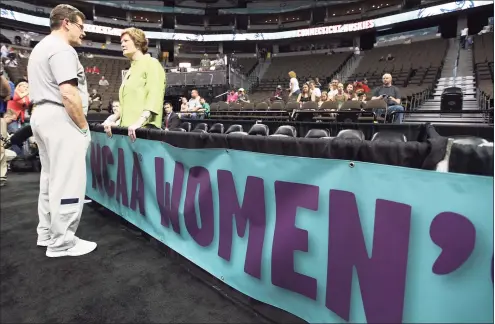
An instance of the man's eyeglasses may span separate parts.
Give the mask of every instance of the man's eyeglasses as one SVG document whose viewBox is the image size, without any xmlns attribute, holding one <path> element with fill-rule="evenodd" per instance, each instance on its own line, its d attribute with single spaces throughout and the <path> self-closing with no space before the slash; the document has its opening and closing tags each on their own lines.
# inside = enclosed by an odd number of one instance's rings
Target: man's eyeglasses
<svg viewBox="0 0 495 324">
<path fill-rule="evenodd" d="M 82 32 L 84 32 L 84 25 L 80 24 L 76 22 L 73 22 L 69 20 L 66 20 L 72 24 L 76 25 L 80 30 Z"/>
</svg>

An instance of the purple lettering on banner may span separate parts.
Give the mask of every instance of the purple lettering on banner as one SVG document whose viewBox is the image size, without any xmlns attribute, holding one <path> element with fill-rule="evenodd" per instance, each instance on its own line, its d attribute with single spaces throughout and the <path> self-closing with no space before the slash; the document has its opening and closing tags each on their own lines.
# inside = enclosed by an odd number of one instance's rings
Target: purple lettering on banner
<svg viewBox="0 0 495 324">
<path fill-rule="evenodd" d="M 124 150 L 120 147 L 118 150 L 118 162 L 117 173 L 116 196 L 116 201 L 126 207 L 129 207 L 128 200 L 128 193 L 127 188 L 126 171 L 124 154 Z"/>
<path fill-rule="evenodd" d="M 203 247 L 209 246 L 212 242 L 214 237 L 214 220 L 213 197 L 211 183 L 209 173 L 206 168 L 197 166 L 190 169 L 187 184 L 186 195 L 184 205 L 184 218 L 186 227 L 189 233 L 198 244 Z M 201 221 L 201 225 L 198 224 L 195 206 L 197 187 L 199 186 L 198 204 L 199 204 L 199 217 Z"/>
<path fill-rule="evenodd" d="M 433 265 L 432 271 L 436 274 L 441 275 L 448 274 L 459 268 L 469 257 L 474 249 L 475 245 L 476 229 L 470 220 L 464 216 L 453 212 L 444 212 L 437 215 L 430 224 L 430 236 L 433 242 L 440 247 L 442 251 Z"/>
<path fill-rule="evenodd" d="M 248 223 L 249 221 L 249 232 L 244 270 L 248 274 L 259 279 L 261 278 L 262 253 L 266 224 L 266 215 L 264 189 L 264 182 L 262 178 L 255 177 L 251 176 L 247 177 L 242 205 L 239 202 L 233 177 L 231 172 L 226 170 L 218 170 L 217 174 L 219 197 L 219 223 L 219 244 L 218 255 L 224 259 L 230 262 L 233 236 L 233 222 L 234 218 L 238 237 L 244 237 Z"/>
<path fill-rule="evenodd" d="M 92 187 L 93 189 L 97 189 L 101 191 L 103 191 L 102 171 L 102 156 L 101 152 L 100 145 L 95 143 L 91 143 L 91 156 L 90 156 L 92 176 Z"/>
<path fill-rule="evenodd" d="M 271 271 L 272 273 L 272 284 L 285 289 L 298 293 L 311 299 L 316 300 L 317 292 L 317 280 L 313 278 L 295 271 L 294 262 L 294 250 L 308 252 L 308 232 L 295 227 L 295 221 L 298 207 L 304 208 L 316 211 L 318 210 L 319 187 L 313 185 L 276 181 L 275 186 L 276 214 L 276 221 L 273 239 Z"/>
<path fill-rule="evenodd" d="M 349 322 L 353 267 L 357 270 L 365 314 L 368 323 L 401 323 L 403 314 L 405 288 L 410 229 L 411 206 L 390 201 L 378 199 L 376 203 L 373 243 L 371 258 L 368 256 L 355 197 L 353 193 L 339 190 L 330 190 L 329 229 L 326 307 L 345 320 Z"/>
<path fill-rule="evenodd" d="M 103 146 L 102 151 L 102 165 L 103 181 L 105 189 L 106 192 L 109 197 L 113 197 L 113 196 L 115 192 L 115 182 L 109 178 L 108 165 L 112 165 L 114 164 L 114 160 L 113 155 L 111 149 L 107 146 Z"/>
<path fill-rule="evenodd" d="M 173 188 L 171 193 L 170 187 L 170 183 L 164 181 L 164 177 L 165 173 L 164 168 L 164 159 L 156 156 L 155 162 L 156 197 L 161 216 L 161 225 L 168 228 L 171 222 L 173 230 L 178 234 L 180 234 L 179 214 L 178 213 L 184 179 L 184 165 L 176 161 L 175 166 L 173 182 Z"/>
<path fill-rule="evenodd" d="M 137 204 L 139 204 L 139 210 L 142 216 L 146 216 L 145 209 L 145 186 L 141 168 L 138 155 L 136 152 L 133 152 L 133 167 L 132 178 L 131 195 L 130 208 L 136 212 Z"/>
</svg>

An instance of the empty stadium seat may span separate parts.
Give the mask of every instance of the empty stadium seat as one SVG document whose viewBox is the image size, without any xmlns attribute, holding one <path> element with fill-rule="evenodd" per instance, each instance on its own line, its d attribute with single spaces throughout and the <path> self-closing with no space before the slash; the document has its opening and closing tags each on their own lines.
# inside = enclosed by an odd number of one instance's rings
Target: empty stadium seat
<svg viewBox="0 0 495 324">
<path fill-rule="evenodd" d="M 216 123 L 212 125 L 209 131 L 211 133 L 223 134 L 224 132 L 224 125 L 221 123 Z"/>
<path fill-rule="evenodd" d="M 236 124 L 229 126 L 226 132 L 225 133 L 225 134 L 229 134 L 235 132 L 243 132 L 243 128 L 242 125 Z"/>
<path fill-rule="evenodd" d="M 337 135 L 336 137 L 338 138 L 349 139 L 361 140 L 365 140 L 365 138 L 364 134 L 361 130 L 353 129 L 344 129 L 346 130 L 341 130 Z"/>
<path fill-rule="evenodd" d="M 376 132 L 372 137 L 371 141 L 378 141 L 385 142 L 383 141 L 392 142 L 407 142 L 407 139 L 405 135 L 401 133 L 397 132 L 389 131 L 383 131 L 379 132 Z"/>
<path fill-rule="evenodd" d="M 329 137 L 329 133 L 328 130 L 322 129 L 310 129 L 305 136 L 305 138 L 318 138 Z"/>
<path fill-rule="evenodd" d="M 267 125 L 263 124 L 256 124 L 252 126 L 248 133 L 248 135 L 267 136 L 269 135 L 269 129 Z"/>
<path fill-rule="evenodd" d="M 291 125 L 284 125 L 279 127 L 278 128 L 272 136 L 295 137 L 297 137 L 297 131 L 295 127 Z"/>
<path fill-rule="evenodd" d="M 195 126 L 195 130 L 199 130 L 208 131 L 208 124 L 204 123 L 200 123 Z"/>
<path fill-rule="evenodd" d="M 190 132 L 192 127 L 192 126 L 190 122 L 182 122 L 179 127 L 183 129 L 187 132 Z"/>
</svg>

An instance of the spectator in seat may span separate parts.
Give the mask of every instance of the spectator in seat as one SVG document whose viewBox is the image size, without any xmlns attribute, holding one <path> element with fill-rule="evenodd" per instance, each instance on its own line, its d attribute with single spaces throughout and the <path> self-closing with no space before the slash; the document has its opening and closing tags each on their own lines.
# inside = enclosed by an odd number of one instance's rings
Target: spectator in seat
<svg viewBox="0 0 495 324">
<path fill-rule="evenodd" d="M 321 94 L 320 101 L 318 103 L 318 107 L 319 109 L 322 105 L 324 101 L 325 102 L 329 100 L 327 91 L 322 91 Z"/>
<path fill-rule="evenodd" d="M 102 86 L 109 86 L 109 84 L 108 79 L 107 81 L 103 75 L 99 81 L 99 85 Z"/>
<path fill-rule="evenodd" d="M 357 100 L 357 96 L 354 90 L 354 88 L 353 84 L 349 83 L 346 88 L 345 92 L 348 96 L 348 100 Z"/>
<path fill-rule="evenodd" d="M 91 95 L 90 93 L 89 99 L 90 103 L 94 102 L 101 101 L 101 96 L 97 91 L 97 89 L 93 89 Z"/>
<path fill-rule="evenodd" d="M 280 85 L 278 85 L 273 95 L 270 99 L 271 103 L 272 102 L 279 100 L 283 100 L 282 95 L 283 97 L 283 93 L 282 86 Z"/>
<path fill-rule="evenodd" d="M 25 80 L 21 80 L 16 86 L 12 100 L 8 101 L 7 106 L 7 110 L 11 110 L 16 116 L 15 120 L 8 124 L 8 133 L 13 133 L 18 130 L 21 126 L 25 119 L 25 115 L 26 111 L 30 105 L 29 92 L 29 85 Z"/>
<path fill-rule="evenodd" d="M 199 90 L 193 89 L 191 92 L 191 97 L 189 101 L 187 103 L 185 110 L 181 110 L 181 116 L 193 118 L 196 118 L 196 112 L 203 108 L 200 102 L 200 97 L 198 91 Z"/>
<path fill-rule="evenodd" d="M 205 98 L 201 97 L 200 100 L 201 106 L 202 104 L 202 109 L 200 109 L 200 112 L 203 112 L 202 118 L 208 118 L 210 113 L 210 105 L 206 102 Z"/>
<path fill-rule="evenodd" d="M 181 97 L 181 107 L 180 112 L 186 112 L 188 108 L 188 101 L 186 97 Z"/>
<path fill-rule="evenodd" d="M 320 100 L 321 94 L 321 90 L 315 86 L 315 81 L 309 81 L 308 84 L 311 97 L 311 101 L 317 102 Z"/>
<path fill-rule="evenodd" d="M 299 82 L 298 82 L 296 73 L 294 71 L 290 71 L 288 74 L 290 78 L 289 89 L 288 88 L 289 93 L 289 97 L 296 96 L 298 96 L 300 93 Z"/>
<path fill-rule="evenodd" d="M 200 70 L 203 71 L 209 71 L 210 67 L 210 60 L 208 58 L 208 54 L 205 53 L 203 56 L 203 58 L 200 62 Z"/>
<path fill-rule="evenodd" d="M 305 84 L 302 86 L 302 90 L 301 92 L 298 96 L 296 102 L 301 103 L 302 106 L 302 103 L 311 101 L 311 93 L 307 84 Z"/>
<path fill-rule="evenodd" d="M 12 95 L 11 88 L 8 79 L 3 75 L 3 71 L 0 73 L 2 73 L 0 77 L 0 116 L 2 116 L 6 111 L 7 107 L 7 103 L 10 99 Z"/>
<path fill-rule="evenodd" d="M 109 106 L 111 107 L 110 112 L 112 114 L 120 114 L 120 104 L 118 100 L 112 100 Z M 115 122 L 111 122 L 111 126 L 119 126 L 120 122 L 120 120 L 116 120 Z"/>
<path fill-rule="evenodd" d="M 165 114 L 163 125 L 164 123 L 164 129 L 167 130 L 177 128 L 180 126 L 180 119 L 177 113 L 173 112 L 173 108 L 171 103 L 169 102 L 165 102 L 164 106 L 164 110 Z"/>
<path fill-rule="evenodd" d="M 339 80 L 335 79 L 333 79 L 329 85 L 328 88 L 328 94 L 330 98 L 334 96 L 337 92 L 338 90 Z"/>
<path fill-rule="evenodd" d="M 93 89 L 91 94 L 90 94 L 88 99 L 89 101 L 89 108 L 90 110 L 94 109 L 98 111 L 101 111 L 101 96 L 97 91 L 96 89 Z"/>
<path fill-rule="evenodd" d="M 100 72 L 100 71 L 98 67 L 97 66 L 93 66 L 92 70 L 92 74 L 98 74 L 99 76 Z"/>
<path fill-rule="evenodd" d="M 385 57 L 384 56 L 380 56 L 382 57 L 378 60 L 381 61 L 385 61 Z"/>
<path fill-rule="evenodd" d="M 394 115 L 393 123 L 402 123 L 403 117 L 404 108 L 401 104 L 401 96 L 398 88 L 392 85 L 392 76 L 388 73 L 383 75 L 382 79 L 383 85 L 373 90 L 373 97 L 370 99 L 375 100 L 379 99 L 381 100 L 385 100 L 387 104 L 387 115 L 393 112 L 402 112 Z M 386 113 L 383 111 L 377 111 L 376 113 L 380 115 Z"/>
<path fill-rule="evenodd" d="M 123 30 L 121 34 L 121 47 L 123 51 L 123 55 L 131 61 L 131 67 L 128 72 L 127 76 L 120 86 L 119 94 L 120 112 L 112 115 L 108 117 L 104 124 L 106 133 L 111 137 L 111 126 L 110 122 L 115 122 L 120 119 L 119 126 L 128 128 L 128 134 L 133 142 L 136 138 L 136 130 L 139 128 L 154 128 L 161 129 L 163 120 L 163 106 L 166 83 L 165 85 L 166 78 L 164 70 L 160 62 L 149 54 L 144 54 L 148 52 L 148 41 L 143 30 L 132 27 Z"/>
<path fill-rule="evenodd" d="M 13 111 L 9 110 L 5 113 L 4 118 L 0 118 L 0 179 L 0 187 L 6 186 L 6 177 L 8 169 L 8 162 L 15 158 L 17 154 L 13 151 L 5 148 L 9 137 L 7 130 L 9 124 L 15 121 L 17 115 Z"/>
<path fill-rule="evenodd" d="M 318 77 L 316 77 L 314 81 L 315 83 L 315 87 L 319 89 L 321 89 L 322 86 L 320 82 Z"/>
<path fill-rule="evenodd" d="M 238 95 L 236 91 L 235 93 L 235 89 L 231 89 L 227 96 L 227 103 L 236 103 L 238 99 Z"/>
<path fill-rule="evenodd" d="M 0 49 L 1 57 L 2 58 L 7 57 L 9 52 L 7 46 L 4 44 L 2 44 Z"/>
<path fill-rule="evenodd" d="M 387 61 L 393 61 L 394 60 L 394 56 L 391 56 L 393 55 L 389 53 L 386 58 Z"/>
<path fill-rule="evenodd" d="M 237 98 L 238 103 L 249 103 L 250 101 L 248 96 L 245 92 L 245 89 L 243 88 L 239 88 L 238 91 L 238 100 Z"/>
<path fill-rule="evenodd" d="M 337 91 L 334 95 L 330 97 L 330 101 L 332 101 L 337 102 L 338 108 L 339 109 L 341 108 L 345 101 L 349 100 L 349 96 L 344 92 L 344 86 L 342 83 L 338 83 L 337 87 Z"/>
<path fill-rule="evenodd" d="M 93 72 L 93 68 L 91 67 L 86 67 L 85 69 L 85 73 L 88 74 L 92 74 Z"/>
</svg>

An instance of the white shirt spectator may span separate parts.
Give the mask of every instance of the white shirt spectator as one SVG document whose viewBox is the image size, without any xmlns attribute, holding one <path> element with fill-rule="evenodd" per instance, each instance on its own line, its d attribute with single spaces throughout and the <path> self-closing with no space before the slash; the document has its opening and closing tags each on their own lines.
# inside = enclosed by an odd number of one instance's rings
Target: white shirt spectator
<svg viewBox="0 0 495 324">
<path fill-rule="evenodd" d="M 199 97 L 195 98 L 191 98 L 188 102 L 188 109 L 189 111 L 193 111 L 196 108 L 202 108 L 202 106 L 200 102 Z"/>
<path fill-rule="evenodd" d="M 109 84 L 108 80 L 104 79 L 100 79 L 99 81 L 99 85 L 102 86 L 109 86 Z"/>
<path fill-rule="evenodd" d="M 467 27 L 461 30 L 461 36 L 467 36 L 468 34 L 468 30 L 469 30 Z"/>
<path fill-rule="evenodd" d="M 291 78 L 290 80 L 290 84 L 291 94 L 299 90 L 300 89 L 299 87 L 299 83 L 297 79 L 295 78 Z"/>
<path fill-rule="evenodd" d="M 336 89 L 334 90 L 332 90 L 328 91 L 328 97 L 330 98 L 334 96 L 338 93 L 338 90 Z"/>
<path fill-rule="evenodd" d="M 0 50 L 1 54 L 1 57 L 7 57 L 8 55 L 8 49 L 6 45 L 2 45 Z"/>
<path fill-rule="evenodd" d="M 320 89 L 315 87 L 315 88 L 311 90 L 311 101 L 316 101 L 316 97 L 317 98 L 321 97 L 321 91 Z"/>
<path fill-rule="evenodd" d="M 360 55 L 360 48 L 356 46 L 354 50 L 354 54 L 356 55 Z"/>
</svg>

